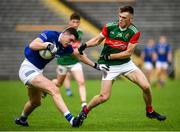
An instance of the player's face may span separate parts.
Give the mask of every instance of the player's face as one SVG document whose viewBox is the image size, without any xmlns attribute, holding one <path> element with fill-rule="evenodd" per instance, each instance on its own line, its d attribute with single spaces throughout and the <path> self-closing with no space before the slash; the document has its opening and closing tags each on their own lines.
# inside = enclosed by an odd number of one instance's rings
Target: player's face
<svg viewBox="0 0 180 132">
<path fill-rule="evenodd" d="M 132 15 L 128 12 L 122 12 L 120 13 L 119 14 L 119 26 L 122 28 L 126 28 L 131 24 L 132 20 Z"/>
<path fill-rule="evenodd" d="M 64 33 L 61 38 L 61 40 L 60 40 L 63 46 L 65 47 L 69 45 L 72 45 L 75 41 L 76 40 L 74 35 L 68 33 Z"/>
<path fill-rule="evenodd" d="M 73 19 L 69 21 L 69 26 L 74 28 L 77 29 L 78 29 L 78 28 L 80 24 L 80 20 L 74 19 Z"/>
<path fill-rule="evenodd" d="M 160 40 L 158 41 L 162 44 L 165 44 L 166 42 L 167 41 L 165 36 L 160 36 Z"/>
<path fill-rule="evenodd" d="M 148 43 L 148 47 L 152 47 L 156 44 L 155 43 L 154 39 L 149 39 L 147 45 Z"/>
</svg>

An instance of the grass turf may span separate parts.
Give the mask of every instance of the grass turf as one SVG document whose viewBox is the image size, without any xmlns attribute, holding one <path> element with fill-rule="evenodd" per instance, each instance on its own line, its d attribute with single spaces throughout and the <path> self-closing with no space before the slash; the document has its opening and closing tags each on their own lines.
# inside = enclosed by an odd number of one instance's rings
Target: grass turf
<svg viewBox="0 0 180 132">
<path fill-rule="evenodd" d="M 59 113 L 54 104 L 52 99 L 49 95 L 44 99 L 42 99 L 42 105 L 33 112 L 29 117 L 29 121 L 30 127 L 26 127 L 18 126 L 14 124 L 14 119 L 21 114 L 25 102 L 28 98 L 27 95 L 27 91 L 23 84 L 19 81 L 0 81 L 0 90 L 1 88 L 0 97 L 0 130 L 7 131 L 58 131 L 121 131 L 141 131 L 145 130 L 152 131 L 156 130 L 159 131 L 169 131 L 180 130 L 180 125 L 179 127 L 180 119 L 180 100 L 179 102 L 180 94 L 180 81 L 168 81 L 164 88 L 160 89 L 152 88 L 153 94 L 153 104 L 156 111 L 164 114 L 167 116 L 167 120 L 163 122 L 158 121 L 153 119 L 149 119 L 145 117 L 145 106 L 142 97 L 142 93 L 140 89 L 135 85 L 129 81 L 121 80 L 117 80 L 114 84 L 112 91 L 112 95 L 110 99 L 105 103 L 97 107 L 91 111 L 81 128 L 72 128 L 65 119 L 62 114 Z M 77 115 L 80 110 L 80 100 L 78 90 L 76 83 L 72 81 L 73 92 L 74 96 L 72 97 L 68 97 L 65 95 L 65 91 L 62 87 L 61 92 L 63 97 L 73 115 Z M 100 92 L 100 81 L 93 80 L 86 81 L 88 101 L 95 95 Z"/>
</svg>

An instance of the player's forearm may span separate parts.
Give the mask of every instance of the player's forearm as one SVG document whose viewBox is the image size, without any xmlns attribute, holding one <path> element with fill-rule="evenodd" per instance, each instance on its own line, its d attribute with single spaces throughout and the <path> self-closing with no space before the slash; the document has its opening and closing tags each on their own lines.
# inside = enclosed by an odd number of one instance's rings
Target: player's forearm
<svg viewBox="0 0 180 132">
<path fill-rule="evenodd" d="M 74 49 L 73 55 L 79 60 L 84 63 L 88 65 L 93 67 L 94 66 L 94 62 L 89 59 L 85 53 L 83 55 L 79 54 L 78 49 Z"/>
<path fill-rule="evenodd" d="M 78 59 L 82 62 L 92 67 L 93 67 L 95 63 L 88 58 L 85 54 L 78 56 Z"/>
<path fill-rule="evenodd" d="M 86 42 L 87 47 L 93 47 L 100 44 L 102 41 L 102 39 L 97 38 L 99 37 L 94 37 L 96 38 L 93 38 L 90 40 Z"/>
<path fill-rule="evenodd" d="M 42 43 L 36 43 L 34 44 L 30 44 L 29 47 L 34 50 L 40 50 L 48 48 L 47 47 L 47 45 Z"/>
<path fill-rule="evenodd" d="M 129 57 L 133 54 L 136 44 L 132 44 L 130 42 L 127 48 L 128 49 L 119 53 L 111 54 L 110 55 L 110 59 L 120 59 L 131 58 Z"/>
<path fill-rule="evenodd" d="M 110 54 L 110 59 L 113 59 L 111 60 L 116 59 L 122 59 L 129 58 L 132 54 L 132 52 L 128 51 L 124 51 L 119 53 L 114 54 Z"/>
<path fill-rule="evenodd" d="M 87 43 L 86 41 L 87 49 L 89 47 L 93 47 L 99 44 L 98 43 L 97 41 L 88 41 Z"/>
<path fill-rule="evenodd" d="M 46 41 L 45 43 L 42 41 L 38 39 L 36 39 L 32 41 L 29 45 L 30 48 L 34 50 L 39 50 L 46 49 L 48 45 L 48 44 Z"/>
</svg>

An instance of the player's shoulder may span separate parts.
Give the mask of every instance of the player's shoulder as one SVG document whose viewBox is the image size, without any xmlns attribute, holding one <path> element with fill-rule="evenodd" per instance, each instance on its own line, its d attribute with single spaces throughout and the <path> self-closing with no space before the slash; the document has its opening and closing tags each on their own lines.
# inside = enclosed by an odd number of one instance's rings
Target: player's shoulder
<svg viewBox="0 0 180 132">
<path fill-rule="evenodd" d="M 40 34 L 43 36 L 54 37 L 58 37 L 59 36 L 61 32 L 56 31 L 52 30 L 45 30 Z"/>
<path fill-rule="evenodd" d="M 132 24 L 127 28 L 130 30 L 135 33 L 134 34 L 138 33 L 136 32 L 140 32 L 138 28 L 136 28 L 138 27 L 133 24 Z"/>
<path fill-rule="evenodd" d="M 42 33 L 55 34 L 60 34 L 60 32 L 53 30 L 44 30 Z"/>
</svg>

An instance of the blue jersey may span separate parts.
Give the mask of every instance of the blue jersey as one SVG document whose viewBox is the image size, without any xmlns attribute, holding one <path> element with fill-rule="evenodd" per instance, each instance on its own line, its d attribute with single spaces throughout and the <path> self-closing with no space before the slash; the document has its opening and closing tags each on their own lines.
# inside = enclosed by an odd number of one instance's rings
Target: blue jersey
<svg viewBox="0 0 180 132">
<path fill-rule="evenodd" d="M 153 62 L 152 55 L 155 51 L 154 47 L 145 47 L 144 50 L 144 56 L 145 54 L 144 61 L 147 62 Z"/>
<path fill-rule="evenodd" d="M 157 56 L 158 57 L 157 60 L 163 62 L 167 62 L 168 61 L 168 57 L 167 57 L 169 52 L 171 52 L 171 48 L 169 44 L 162 44 L 158 43 L 155 48 Z"/>
<path fill-rule="evenodd" d="M 56 55 L 54 56 L 62 56 L 67 54 L 71 54 L 73 53 L 73 49 L 71 45 L 66 46 L 68 47 L 63 47 L 63 46 L 59 41 L 59 37 L 60 39 L 61 32 L 53 31 L 45 31 L 41 33 L 38 37 L 42 40 L 44 41 L 42 42 L 50 42 L 56 45 L 57 49 L 58 49 Z M 48 59 L 43 59 L 39 54 L 39 50 L 34 50 L 30 48 L 29 47 L 28 45 L 27 47 L 25 47 L 24 53 L 26 58 L 35 66 L 40 69 L 42 69 L 54 58 Z"/>
</svg>

